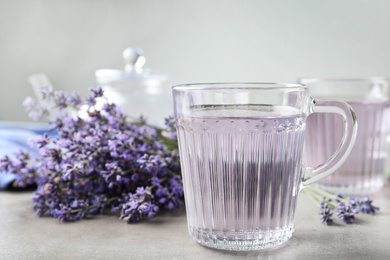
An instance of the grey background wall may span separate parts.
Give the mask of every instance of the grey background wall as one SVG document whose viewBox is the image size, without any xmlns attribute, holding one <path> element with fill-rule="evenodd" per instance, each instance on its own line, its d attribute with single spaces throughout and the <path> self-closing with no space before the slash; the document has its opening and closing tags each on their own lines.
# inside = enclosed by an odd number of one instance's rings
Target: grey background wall
<svg viewBox="0 0 390 260">
<path fill-rule="evenodd" d="M 295 81 L 299 76 L 344 77 L 390 76 L 390 1 L 382 0 L 267 0 L 192 0 L 45 0 L 0 0 L 0 120 L 28 120 L 21 104 L 25 97 L 34 93 L 25 79 L 31 74 L 45 72 L 58 89 L 86 94 L 89 87 L 95 86 L 94 72 L 100 68 L 123 68 L 121 53 L 128 46 L 143 47 L 147 60 L 145 66 L 163 72 L 169 76 L 173 84 L 180 83 L 218 81 L 275 81 L 282 82 Z"/>
</svg>

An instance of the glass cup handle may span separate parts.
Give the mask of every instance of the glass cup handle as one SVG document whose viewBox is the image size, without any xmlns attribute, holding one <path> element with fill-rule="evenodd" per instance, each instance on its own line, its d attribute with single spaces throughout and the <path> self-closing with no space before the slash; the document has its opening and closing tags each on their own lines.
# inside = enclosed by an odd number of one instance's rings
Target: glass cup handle
<svg viewBox="0 0 390 260">
<path fill-rule="evenodd" d="M 338 101 L 318 101 L 313 99 L 312 103 L 312 107 L 311 113 L 336 113 L 342 116 L 344 123 L 344 133 L 340 144 L 336 152 L 325 162 L 313 168 L 307 166 L 304 176 L 302 185 L 306 186 L 318 181 L 329 175 L 336 170 L 342 165 L 349 155 L 354 145 L 357 133 L 357 123 L 356 116 L 353 110 L 346 102 Z"/>
</svg>

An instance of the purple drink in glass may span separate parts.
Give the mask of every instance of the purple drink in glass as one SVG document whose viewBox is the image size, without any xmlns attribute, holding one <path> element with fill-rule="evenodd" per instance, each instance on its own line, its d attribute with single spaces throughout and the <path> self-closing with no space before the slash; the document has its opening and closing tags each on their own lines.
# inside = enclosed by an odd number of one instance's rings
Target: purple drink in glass
<svg viewBox="0 0 390 260">
<path fill-rule="evenodd" d="M 383 185 L 387 157 L 386 138 L 389 128 L 389 80 L 384 78 L 352 79 L 307 79 L 300 79 L 301 83 L 308 86 L 313 97 L 322 100 L 344 100 L 352 107 L 356 114 L 359 123 L 359 127 L 355 144 L 348 158 L 336 172 L 316 184 L 326 190 L 343 194 L 360 195 L 369 194 L 379 191 Z M 312 166 L 322 162 L 336 150 L 343 134 L 344 128 L 341 117 L 334 114 L 313 114 L 308 117 L 305 141 L 305 160 L 307 165 Z"/>
<path fill-rule="evenodd" d="M 173 86 L 174 107 L 179 146 L 189 232 L 193 239 L 203 245 L 219 249 L 239 251 L 257 250 L 276 246 L 288 241 L 294 230 L 294 213 L 299 190 L 331 174 L 344 162 L 354 142 L 356 134 L 356 122 L 354 113 L 346 103 L 335 101 L 329 106 L 322 106 L 310 97 L 307 87 L 295 84 L 255 83 L 212 83 L 208 84 L 192 84 Z M 302 165 L 303 143 L 306 118 L 310 113 L 337 113 L 343 116 L 346 131 L 340 146 L 331 159 L 317 167 L 311 168 Z"/>
<path fill-rule="evenodd" d="M 388 133 L 389 105 L 388 101 L 377 102 L 367 101 L 351 101 L 347 103 L 354 109 L 359 123 L 359 127 L 355 144 L 348 158 L 340 168 L 333 174 L 320 181 L 317 185 L 329 191 L 347 194 L 367 194 L 375 192 L 381 189 L 384 183 L 384 175 L 387 156 L 386 141 L 386 137 Z M 340 116 L 332 114 L 317 114 L 309 115 L 307 119 L 305 154 L 308 166 L 315 166 L 322 162 L 331 156 L 338 147 L 344 131 L 344 125 Z"/>
<path fill-rule="evenodd" d="M 304 115 L 291 115 L 283 117 L 267 117 L 261 116 L 261 107 L 247 107 L 241 107 L 242 114 L 251 115 L 243 117 L 220 116 L 229 114 L 229 109 L 217 110 L 208 109 L 208 116 L 182 116 L 177 118 L 177 125 L 179 140 L 185 140 L 185 144 L 180 141 L 180 148 L 185 194 L 188 199 L 186 204 L 189 229 L 191 235 L 201 244 L 214 247 L 230 245 L 234 250 L 238 241 L 242 241 L 238 245 L 249 249 L 257 247 L 264 248 L 282 243 L 290 238 L 293 232 L 295 206 L 303 172 L 302 163 L 302 156 L 305 122 Z"/>
</svg>

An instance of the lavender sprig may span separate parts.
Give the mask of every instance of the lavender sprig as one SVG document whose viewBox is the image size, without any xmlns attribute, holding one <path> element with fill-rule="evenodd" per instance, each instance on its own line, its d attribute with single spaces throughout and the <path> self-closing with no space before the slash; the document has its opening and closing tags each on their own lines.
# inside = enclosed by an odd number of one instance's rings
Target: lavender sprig
<svg viewBox="0 0 390 260">
<path fill-rule="evenodd" d="M 371 213 L 376 214 L 374 213 L 380 209 L 372 205 L 372 200 L 365 198 L 360 200 L 357 198 L 352 197 L 348 198 L 340 194 L 335 195 L 314 187 L 307 187 L 303 190 L 321 209 L 320 214 L 319 212 L 321 222 L 330 225 L 334 223 L 332 210 L 336 210 L 336 215 L 345 223 L 350 224 L 354 223 L 356 215 L 360 212 L 367 213 L 367 214 Z"/>
<path fill-rule="evenodd" d="M 367 198 L 362 199 L 359 204 L 359 207 L 360 211 L 368 214 L 371 213 L 375 214 L 376 211 L 380 211 L 378 210 L 381 208 L 373 206 L 372 203 L 374 201 L 370 200 L 367 196 Z"/>
<path fill-rule="evenodd" d="M 128 223 L 137 222 L 141 219 L 147 217 L 154 217 L 157 212 L 158 212 L 159 208 L 153 201 L 154 196 L 151 191 L 151 187 L 146 189 L 142 187 L 138 187 L 135 194 L 129 193 L 129 197 L 127 202 L 123 204 L 120 219 L 122 219 Z"/>
<path fill-rule="evenodd" d="M 355 215 L 359 213 L 359 209 L 355 209 L 350 205 L 340 202 L 338 205 L 337 209 L 336 207 L 337 215 L 344 223 L 350 224 L 354 223 L 355 219 Z"/>
<path fill-rule="evenodd" d="M 332 216 L 333 214 L 330 210 L 328 206 L 328 204 L 323 204 L 321 208 L 323 208 L 322 209 L 319 214 L 321 215 L 320 219 L 322 223 L 326 223 L 324 224 L 329 225 L 333 224 L 333 220 Z"/>
<path fill-rule="evenodd" d="M 51 88 L 43 88 L 42 97 L 50 106 L 45 107 L 31 99 L 26 99 L 26 108 L 32 117 L 40 119 L 56 109 L 60 112 L 51 123 L 59 135 L 52 137 L 45 134 L 29 141 L 30 146 L 37 146 L 38 154 L 34 156 L 20 150 L 14 157 L 6 156 L 0 159 L 0 170 L 14 173 L 17 178 L 15 185 L 22 187 L 35 182 L 38 186 L 33 198 L 34 209 L 39 217 L 48 214 L 62 221 L 83 219 L 92 214 L 100 214 L 109 209 L 114 212 L 121 210 L 121 219 L 128 223 L 136 222 L 146 218 L 154 217 L 161 208 L 171 210 L 183 205 L 183 192 L 176 138 L 171 117 L 167 118 L 168 129 L 161 129 L 147 124 L 144 120 L 130 121 L 120 108 L 106 100 L 101 89 L 91 89 L 91 94 L 82 100 L 76 93 L 69 95 Z M 83 118 L 79 112 L 84 111 Z"/>
</svg>

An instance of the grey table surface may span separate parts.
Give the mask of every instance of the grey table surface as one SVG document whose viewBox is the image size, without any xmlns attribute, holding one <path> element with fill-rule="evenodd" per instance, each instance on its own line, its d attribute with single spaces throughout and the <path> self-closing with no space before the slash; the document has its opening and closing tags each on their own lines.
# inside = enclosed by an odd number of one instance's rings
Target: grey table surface
<svg viewBox="0 0 390 260">
<path fill-rule="evenodd" d="M 188 235 L 186 217 L 184 208 L 171 212 L 164 212 L 149 221 L 128 225 L 118 219 L 118 215 L 101 215 L 74 223 L 63 223 L 51 217 L 37 217 L 32 209 L 31 193 L 0 192 L 0 259 L 376 259 L 390 259 L 390 187 L 388 184 L 382 191 L 371 196 L 375 205 L 380 207 L 380 211 L 375 215 L 358 214 L 356 224 L 347 225 L 337 220 L 337 225 L 329 226 L 321 224 L 318 218 L 318 208 L 304 193 L 300 193 L 296 212 L 295 231 L 293 236 L 288 242 L 276 249 L 243 253 L 214 250 L 199 245 Z"/>
</svg>

